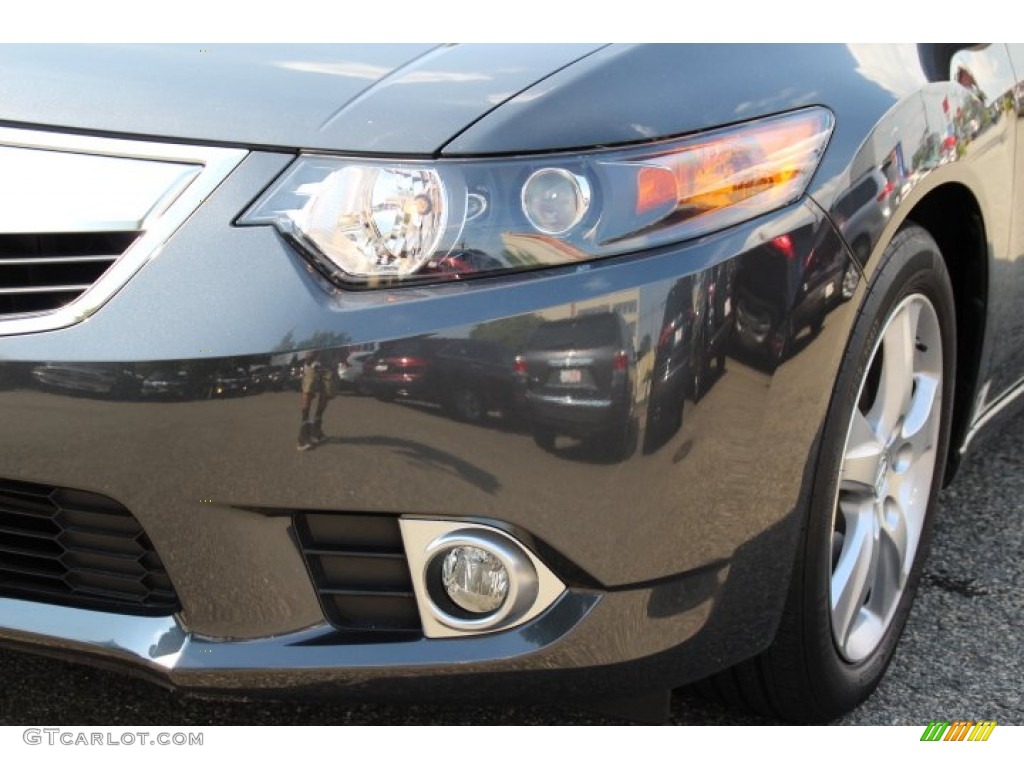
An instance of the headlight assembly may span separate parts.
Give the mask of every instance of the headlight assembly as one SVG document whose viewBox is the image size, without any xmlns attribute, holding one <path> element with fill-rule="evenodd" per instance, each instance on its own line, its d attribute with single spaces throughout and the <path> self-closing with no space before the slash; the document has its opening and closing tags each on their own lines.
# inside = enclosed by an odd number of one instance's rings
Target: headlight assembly
<svg viewBox="0 0 1024 768">
<path fill-rule="evenodd" d="M 461 278 L 466 276 L 572 263 L 651 248 L 688 239 L 735 224 L 794 202 L 803 194 L 825 148 L 833 126 L 832 114 L 823 108 L 813 108 L 678 139 L 613 149 L 496 159 L 377 160 L 303 153 L 239 220 L 240 225 L 273 225 L 301 248 L 337 283 L 360 285 Z"/>
</svg>

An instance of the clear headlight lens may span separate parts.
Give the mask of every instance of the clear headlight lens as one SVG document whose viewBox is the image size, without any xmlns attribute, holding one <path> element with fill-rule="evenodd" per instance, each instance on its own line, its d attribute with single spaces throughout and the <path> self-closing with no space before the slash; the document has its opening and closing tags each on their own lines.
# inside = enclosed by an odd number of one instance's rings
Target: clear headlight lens
<svg viewBox="0 0 1024 768">
<path fill-rule="evenodd" d="M 396 280 L 441 279 L 578 262 L 666 245 L 727 227 L 794 202 L 804 193 L 833 129 L 833 115 L 823 108 L 813 108 L 690 137 L 616 149 L 491 160 L 386 161 L 303 154 L 238 221 L 241 225 L 272 224 L 299 245 L 331 277 L 342 283 L 379 284 Z"/>
<path fill-rule="evenodd" d="M 442 566 L 442 583 L 448 595 L 455 604 L 464 610 L 477 614 L 492 613 L 502 606 L 507 596 L 509 587 L 509 575 L 507 570 L 497 557 L 483 549 L 471 546 L 460 546 L 452 549 L 445 556 Z"/>
</svg>

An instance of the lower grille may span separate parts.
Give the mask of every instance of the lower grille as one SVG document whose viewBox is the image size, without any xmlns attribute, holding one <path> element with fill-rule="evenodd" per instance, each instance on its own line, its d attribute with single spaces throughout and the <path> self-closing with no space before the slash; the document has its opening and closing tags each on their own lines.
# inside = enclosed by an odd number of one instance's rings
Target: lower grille
<svg viewBox="0 0 1024 768">
<path fill-rule="evenodd" d="M 138 232 L 86 232 L 82 233 L 0 234 L 0 315 L 40 312 L 57 309 L 73 301 L 96 282 L 138 236 Z"/>
<path fill-rule="evenodd" d="M 394 639 L 406 639 L 422 630 L 397 518 L 382 516 L 303 512 L 295 515 L 294 525 L 304 557 L 328 620 L 339 629 L 379 633 L 376 639 L 386 640 L 385 633 L 394 633 Z"/>
<path fill-rule="evenodd" d="M 179 609 L 178 599 L 161 561 L 139 523 L 129 511 L 109 497 L 84 491 L 39 484 L 0 480 L 0 595 L 90 609 L 141 615 L 170 615 Z"/>
</svg>

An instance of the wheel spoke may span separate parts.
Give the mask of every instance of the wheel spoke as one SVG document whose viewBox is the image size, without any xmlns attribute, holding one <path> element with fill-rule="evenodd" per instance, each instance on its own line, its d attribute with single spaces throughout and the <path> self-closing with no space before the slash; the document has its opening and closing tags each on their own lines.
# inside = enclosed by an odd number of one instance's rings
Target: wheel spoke
<svg viewBox="0 0 1024 768">
<path fill-rule="evenodd" d="M 905 472 L 891 477 L 889 485 L 889 493 L 901 512 L 906 526 L 906 547 L 903 561 L 908 571 L 907 560 L 912 560 L 915 552 L 923 523 L 925 508 L 929 492 L 934 462 L 926 457 L 914 464 Z M 930 466 L 923 467 L 922 462 L 926 463 Z"/>
<path fill-rule="evenodd" d="M 853 493 L 872 493 L 883 449 L 882 445 L 875 436 L 867 419 L 859 410 L 855 410 L 851 425 L 841 469 L 840 488 Z"/>
<path fill-rule="evenodd" d="M 884 333 L 882 345 L 883 358 L 877 394 L 869 416 L 875 434 L 883 443 L 887 443 L 901 417 L 908 412 L 913 390 L 915 331 L 920 310 L 912 303 L 895 315 Z"/>
<path fill-rule="evenodd" d="M 831 599 L 833 630 L 842 647 L 846 645 L 855 618 L 863 605 L 874 580 L 878 557 L 878 533 L 872 508 L 869 504 L 858 504 L 855 511 L 850 504 L 843 504 L 850 512 L 846 514 L 847 528 L 842 550 L 831 579 Z"/>
<path fill-rule="evenodd" d="M 901 437 L 910 444 L 913 462 L 932 449 L 937 430 L 936 421 L 938 417 L 940 392 L 940 381 L 938 377 L 928 374 L 920 374 L 915 377 L 916 387 L 901 432 Z"/>
<path fill-rule="evenodd" d="M 892 601 L 897 598 L 906 581 L 908 545 L 908 526 L 903 506 L 898 500 L 890 499 L 885 502 L 880 529 L 880 565 L 876 579 L 877 587 L 881 592 L 878 604 L 882 609 L 883 615 L 887 613 Z"/>
<path fill-rule="evenodd" d="M 870 654 L 883 634 L 887 623 L 877 614 L 868 610 L 863 610 L 858 613 L 851 630 L 845 646 L 846 655 L 851 658 L 863 658 Z"/>
</svg>

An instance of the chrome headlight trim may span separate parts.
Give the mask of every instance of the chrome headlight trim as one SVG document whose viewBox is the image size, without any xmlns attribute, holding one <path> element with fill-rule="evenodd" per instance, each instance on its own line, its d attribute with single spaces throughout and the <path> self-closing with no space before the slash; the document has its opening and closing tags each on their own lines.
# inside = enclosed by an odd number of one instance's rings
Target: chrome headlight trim
<svg viewBox="0 0 1024 768">
<path fill-rule="evenodd" d="M 248 154 L 244 149 L 207 147 L 99 137 L 35 130 L 0 127 L 0 146 L 105 158 L 181 164 L 183 170 L 154 201 L 138 225 L 139 236 L 98 280 L 73 301 L 55 310 L 0 317 L 0 336 L 39 332 L 72 326 L 88 318 L 119 291 L 143 266 L 157 255 L 171 236 Z M 109 228 L 137 231 L 126 221 L 97 221 L 91 229 L 87 223 L 76 223 L 76 231 Z M 54 211 L 51 232 L 68 231 L 61 224 L 61 211 Z M 0 227 L 0 231 L 11 232 L 12 227 Z M 194 166 L 194 173 L 188 173 L 188 166 Z"/>
</svg>

